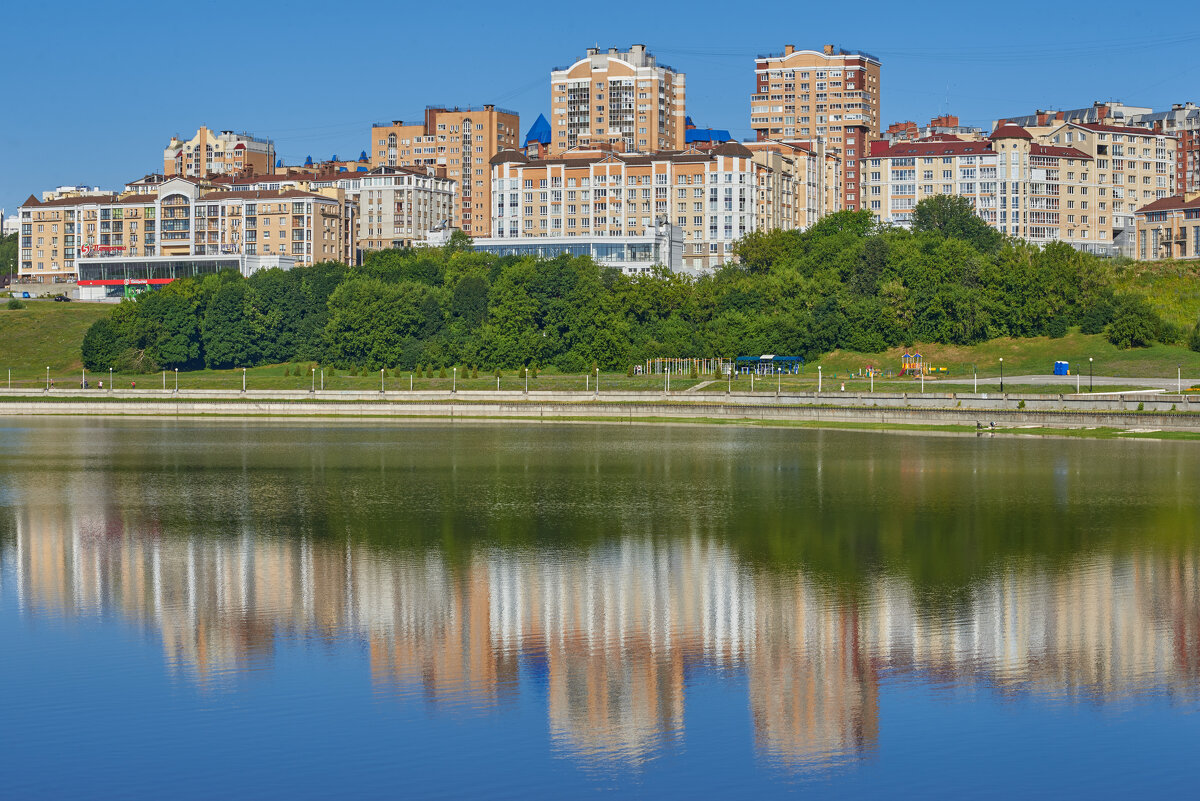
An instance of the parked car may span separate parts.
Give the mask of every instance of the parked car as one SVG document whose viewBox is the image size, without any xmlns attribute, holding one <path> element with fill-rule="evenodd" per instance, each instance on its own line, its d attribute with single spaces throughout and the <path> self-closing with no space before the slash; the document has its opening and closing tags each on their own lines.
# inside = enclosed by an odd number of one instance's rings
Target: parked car
<svg viewBox="0 0 1200 801">
<path fill-rule="evenodd" d="M 71 302 L 72 298 L 64 294 L 60 294 L 53 297 L 54 302 Z"/>
</svg>

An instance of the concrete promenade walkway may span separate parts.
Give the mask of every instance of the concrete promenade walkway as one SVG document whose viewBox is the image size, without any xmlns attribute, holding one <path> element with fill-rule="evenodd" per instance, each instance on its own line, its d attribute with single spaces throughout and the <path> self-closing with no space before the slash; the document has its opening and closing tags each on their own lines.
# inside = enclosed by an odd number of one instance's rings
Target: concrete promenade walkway
<svg viewBox="0 0 1200 801">
<path fill-rule="evenodd" d="M 1121 377 L 1102 375 L 1091 376 L 1092 386 L 1132 386 L 1175 391 L 1179 389 L 1186 390 L 1189 386 L 1200 384 L 1200 378 L 1176 377 L 1165 378 L 1149 377 Z M 1003 382 L 1013 388 L 1022 385 L 1059 385 L 1076 386 L 1077 379 L 1082 392 L 1086 392 L 1089 385 L 1089 378 L 1086 374 L 1065 376 L 1045 375 L 1006 375 Z M 973 379 L 969 378 L 937 379 L 936 385 L 968 386 L 973 384 Z M 978 385 L 996 386 L 1000 384 L 1000 377 L 978 378 Z M 927 381 L 926 388 L 930 386 Z"/>
<path fill-rule="evenodd" d="M 513 418 L 633 421 L 642 420 L 807 421 L 910 425 L 989 425 L 1083 428 L 1106 427 L 1200 432 L 1200 393 L 1141 393 L 1090 395 L 930 392 L 823 393 L 627 392 L 604 392 L 386 391 L 277 391 L 165 390 L 12 390 L 0 403 L 0 415 L 126 416 L 331 417 L 411 418 L 416 417 L 461 419 Z"/>
</svg>

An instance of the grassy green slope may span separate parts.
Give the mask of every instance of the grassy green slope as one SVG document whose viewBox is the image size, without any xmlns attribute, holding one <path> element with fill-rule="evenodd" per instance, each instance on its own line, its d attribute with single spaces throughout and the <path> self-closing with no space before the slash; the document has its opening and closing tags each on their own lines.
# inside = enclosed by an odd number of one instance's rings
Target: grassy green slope
<svg viewBox="0 0 1200 801">
<path fill-rule="evenodd" d="M 1174 378 L 1177 366 L 1182 366 L 1184 376 L 1200 376 L 1200 354 L 1179 346 L 1156 345 L 1146 348 L 1121 350 L 1115 347 L 1102 335 L 1084 335 L 1074 329 L 1061 339 L 1041 337 L 1022 339 L 1001 338 L 973 346 L 918 344 L 911 350 L 919 352 L 933 366 L 946 366 L 951 377 L 971 376 L 974 364 L 981 376 L 999 375 L 999 358 L 1004 357 L 1004 372 L 1008 375 L 1033 374 L 1052 374 L 1055 360 L 1068 360 L 1072 373 L 1088 374 L 1088 356 L 1092 357 L 1095 375 Z M 897 348 L 878 354 L 863 354 L 838 350 L 828 355 L 820 362 L 825 369 L 849 372 L 870 365 L 898 371 L 905 348 Z"/>
<path fill-rule="evenodd" d="M 31 373 L 44 375 L 47 366 L 56 374 L 77 370 L 81 367 L 80 346 L 84 335 L 91 324 L 112 311 L 112 305 L 85 303 L 58 303 L 50 301 L 25 301 L 26 309 L 10 310 L 3 305 L 8 301 L 0 301 L 0 372 L 12 368 L 14 377 Z"/>
</svg>

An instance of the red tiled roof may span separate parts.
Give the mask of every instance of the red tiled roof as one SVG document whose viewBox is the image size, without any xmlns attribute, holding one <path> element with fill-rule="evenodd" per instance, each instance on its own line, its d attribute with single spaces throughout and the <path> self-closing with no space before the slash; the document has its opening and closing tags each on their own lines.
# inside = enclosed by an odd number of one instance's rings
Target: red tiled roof
<svg viewBox="0 0 1200 801">
<path fill-rule="evenodd" d="M 1185 195 L 1176 195 L 1156 200 L 1136 210 L 1135 214 L 1140 215 L 1147 212 L 1162 211 L 1168 211 L 1186 209 L 1200 209 L 1200 195 L 1188 202 Z"/>
<path fill-rule="evenodd" d="M 1079 127 L 1098 132 L 1115 133 L 1123 133 L 1147 136 L 1153 136 L 1157 133 L 1151 129 L 1123 126 L 1107 125 L 1100 123 L 1071 123 Z"/>
<path fill-rule="evenodd" d="M 294 190 L 272 191 L 254 190 L 236 191 L 221 190 L 207 193 L 199 197 L 198 201 L 210 201 L 228 199 L 243 199 L 262 200 L 308 198 L 336 202 L 333 198 L 329 198 L 318 194 L 292 189 Z"/>
<path fill-rule="evenodd" d="M 990 141 L 937 141 L 919 140 L 917 141 L 902 141 L 877 149 L 876 145 L 889 145 L 885 142 L 872 143 L 870 157 L 924 156 L 963 155 L 981 155 L 993 153 Z"/>
<path fill-rule="evenodd" d="M 990 139 L 996 139 L 1007 138 L 1033 139 L 1032 135 L 1025 129 L 1016 125 L 1006 123 L 1001 125 L 991 134 Z"/>
<path fill-rule="evenodd" d="M 1031 146 L 1031 155 L 1036 156 L 1062 157 L 1087 160 L 1091 160 L 1092 156 L 1072 147 L 1056 146 L 1047 146 L 1034 143 Z"/>
</svg>

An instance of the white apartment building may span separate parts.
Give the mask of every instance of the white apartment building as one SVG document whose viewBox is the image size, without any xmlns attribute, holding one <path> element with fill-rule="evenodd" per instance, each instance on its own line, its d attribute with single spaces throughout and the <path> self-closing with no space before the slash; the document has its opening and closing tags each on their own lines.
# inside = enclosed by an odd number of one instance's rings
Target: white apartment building
<svg viewBox="0 0 1200 801">
<path fill-rule="evenodd" d="M 646 154 L 594 151 L 535 161 L 516 151 L 499 152 L 492 160 L 492 189 L 494 200 L 491 242 L 559 237 L 616 240 L 649 236 L 668 223 L 682 234 L 682 267 L 693 272 L 711 269 L 733 258 L 733 247 L 742 236 L 756 229 L 759 166 L 747 147 L 730 141 L 710 151 L 662 152 Z"/>
<path fill-rule="evenodd" d="M 880 221 L 909 226 L 915 205 L 926 197 L 941 194 L 967 197 L 981 218 L 1005 234 L 1038 243 L 1063 241 L 1078 249 L 1103 255 L 1132 254 L 1133 212 L 1142 205 L 1170 195 L 1174 182 L 1174 139 L 1148 130 L 1089 123 L 1062 123 L 1035 137 L 1026 129 L 1009 124 L 999 126 L 986 141 L 969 142 L 946 136 L 914 142 L 875 142 L 862 165 L 864 192 L 868 207 Z"/>
</svg>

